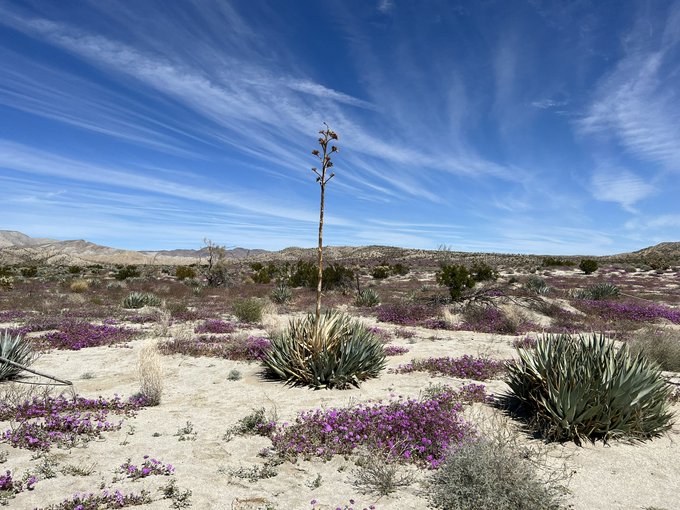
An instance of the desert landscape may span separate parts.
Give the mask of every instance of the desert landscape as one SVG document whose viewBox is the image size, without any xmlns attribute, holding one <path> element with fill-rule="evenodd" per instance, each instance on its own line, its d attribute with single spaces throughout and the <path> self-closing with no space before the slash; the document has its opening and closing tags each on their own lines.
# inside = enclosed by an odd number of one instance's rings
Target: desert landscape
<svg viewBox="0 0 680 510">
<path fill-rule="evenodd" d="M 384 366 L 373 376 L 320 389 L 278 380 L 267 370 L 266 353 L 294 320 L 300 320 L 313 310 L 315 287 L 309 279 L 315 251 L 294 249 L 277 252 L 222 252 L 211 269 L 224 276 L 224 284 L 210 287 L 206 252 L 165 255 L 153 263 L 136 254 L 84 243 L 32 239 L 16 232 L 3 232 L 1 254 L 0 328 L 11 338 L 22 337 L 36 355 L 29 367 L 43 375 L 22 371 L 1 381 L 0 496 L 12 508 L 160 508 L 291 509 L 504 508 L 503 494 L 525 498 L 527 508 L 622 509 L 672 509 L 678 506 L 680 338 L 680 244 L 668 243 L 639 252 L 607 257 L 567 257 L 462 253 L 381 247 L 327 248 L 323 306 L 355 319 L 384 350 Z M 647 356 L 658 367 L 667 418 L 658 429 L 593 432 L 591 437 L 556 435 L 508 407 L 510 367 L 526 354 L 566 333 L 572 337 L 602 333 L 614 346 Z M 475 279 L 458 294 L 441 278 L 447 267 L 467 267 Z"/>
</svg>

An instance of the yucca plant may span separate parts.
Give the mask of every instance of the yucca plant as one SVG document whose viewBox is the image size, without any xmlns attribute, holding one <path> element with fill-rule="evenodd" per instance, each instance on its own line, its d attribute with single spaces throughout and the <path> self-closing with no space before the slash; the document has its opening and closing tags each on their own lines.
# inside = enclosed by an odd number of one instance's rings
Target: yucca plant
<svg viewBox="0 0 680 510">
<path fill-rule="evenodd" d="M 0 357 L 26 367 L 30 366 L 38 356 L 37 352 L 33 348 L 31 343 L 20 334 L 12 335 L 9 331 L 5 330 L 0 336 Z M 16 378 L 23 369 L 0 359 L 0 381 L 8 380 Z"/>
<path fill-rule="evenodd" d="M 578 444 L 585 440 L 607 439 L 623 437 L 640 440 L 657 436 L 671 427 L 672 414 L 668 408 L 668 397 L 671 391 L 658 366 L 641 355 L 632 355 L 625 346 L 617 350 L 614 344 L 603 335 L 578 336 L 564 335 L 544 335 L 533 348 L 517 348 L 519 361 L 508 365 L 510 392 L 534 418 L 539 429 L 547 439 L 572 440 Z"/>
<path fill-rule="evenodd" d="M 284 304 L 288 302 L 292 297 L 292 291 L 285 283 L 281 282 L 277 286 L 272 292 L 271 297 L 273 301 L 279 304 Z"/>
<path fill-rule="evenodd" d="M 373 289 L 363 289 L 358 292 L 355 302 L 355 305 L 359 307 L 371 307 L 376 306 L 380 304 L 380 298 L 377 292 Z"/>
<path fill-rule="evenodd" d="M 304 385 L 316 388 L 335 388 L 342 389 L 352 386 L 359 386 L 360 382 L 378 376 L 385 365 L 385 356 L 382 342 L 358 321 L 340 313 L 326 310 L 317 321 L 315 314 L 291 321 L 288 330 L 271 340 L 270 349 L 264 354 L 263 363 L 267 374 L 272 377 L 284 380 L 291 384 Z"/>
<path fill-rule="evenodd" d="M 159 297 L 152 293 L 132 292 L 122 300 L 122 307 L 128 309 L 138 309 L 147 306 L 161 306 L 162 301 Z"/>
</svg>

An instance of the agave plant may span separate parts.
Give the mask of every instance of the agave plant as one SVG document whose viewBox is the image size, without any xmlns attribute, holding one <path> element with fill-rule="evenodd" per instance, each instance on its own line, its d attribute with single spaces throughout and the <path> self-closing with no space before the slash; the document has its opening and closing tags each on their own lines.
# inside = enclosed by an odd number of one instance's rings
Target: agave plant
<svg viewBox="0 0 680 510">
<path fill-rule="evenodd" d="M 579 290 L 574 293 L 574 297 L 578 299 L 591 300 L 603 300 L 617 298 L 620 296 L 620 288 L 613 284 L 604 282 L 593 285 L 585 289 Z"/>
<path fill-rule="evenodd" d="M 30 366 L 34 362 L 38 355 L 34 350 L 30 342 L 19 334 L 13 336 L 9 331 L 5 330 L 0 337 L 0 357 L 26 367 Z M 16 378 L 23 369 L 0 359 L 0 381 L 8 380 Z"/>
<path fill-rule="evenodd" d="M 364 289 L 358 292 L 355 302 L 355 305 L 359 307 L 371 307 L 376 306 L 380 304 L 380 297 L 378 293 L 373 289 Z"/>
<path fill-rule="evenodd" d="M 277 286 L 272 292 L 271 297 L 273 301 L 280 304 L 284 304 L 288 302 L 292 297 L 292 291 L 284 282 L 280 282 Z"/>
<path fill-rule="evenodd" d="M 290 322 L 288 330 L 279 336 L 272 339 L 270 349 L 265 353 L 263 364 L 268 375 L 285 381 L 291 384 L 307 385 L 316 388 L 335 388 L 342 389 L 351 386 L 359 386 L 360 382 L 377 376 L 385 365 L 385 355 L 382 342 L 358 321 L 340 313 L 327 310 L 320 318 L 318 324 L 314 314 Z"/>
<path fill-rule="evenodd" d="M 541 432 L 549 439 L 572 440 L 578 444 L 585 440 L 607 439 L 621 437 L 640 440 L 657 436 L 671 427 L 672 414 L 668 408 L 668 398 L 671 391 L 657 365 L 640 355 L 632 355 L 625 346 L 618 350 L 604 335 L 580 336 L 562 335 L 544 335 L 533 348 L 517 348 L 519 361 L 508 366 L 509 375 L 508 382 L 512 393 L 534 417 Z"/>
<path fill-rule="evenodd" d="M 147 306 L 159 306 L 163 303 L 159 297 L 152 293 L 132 292 L 124 299 L 123 298 L 122 307 L 128 309 L 138 309 Z"/>
</svg>

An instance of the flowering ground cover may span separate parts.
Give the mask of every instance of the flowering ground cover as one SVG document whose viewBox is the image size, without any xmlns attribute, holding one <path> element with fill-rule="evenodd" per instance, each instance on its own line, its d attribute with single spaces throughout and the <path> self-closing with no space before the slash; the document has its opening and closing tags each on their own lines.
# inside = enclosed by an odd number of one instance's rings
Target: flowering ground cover
<svg viewBox="0 0 680 510">
<path fill-rule="evenodd" d="M 211 335 L 203 335 L 190 340 L 180 339 L 172 339 L 159 345 L 160 352 L 164 354 L 183 354 L 191 356 L 197 356 L 216 357 L 234 360 L 246 361 L 261 360 L 269 346 L 270 342 L 267 338 L 252 336 L 246 338 L 234 337 L 226 337 Z"/>
<path fill-rule="evenodd" d="M 475 379 L 481 381 L 498 377 L 505 372 L 506 362 L 494 360 L 487 358 L 476 358 L 469 355 L 465 355 L 457 358 L 449 357 L 443 357 L 414 360 L 407 364 L 399 366 L 395 371 L 397 373 L 407 373 L 419 371 L 424 371 L 432 374 L 463 378 Z"/>
<path fill-rule="evenodd" d="M 112 491 L 108 490 L 103 490 L 100 494 L 88 493 L 76 493 L 72 497 L 57 504 L 50 505 L 46 507 L 37 508 L 34 510 L 100 510 L 126 508 L 132 506 L 138 506 L 150 503 L 152 501 L 149 491 L 143 490 L 138 493 L 124 493 L 119 490 Z"/>
<path fill-rule="evenodd" d="M 145 455 L 142 462 L 139 466 L 132 464 L 130 459 L 120 466 L 119 472 L 134 480 L 157 475 L 165 476 L 173 474 L 175 470 L 171 464 L 165 464 L 158 460 L 147 455 Z"/>
<path fill-rule="evenodd" d="M 273 448 L 282 456 L 289 458 L 298 456 L 330 458 L 334 455 L 348 455 L 360 447 L 385 454 L 399 460 L 435 468 L 443 461 L 448 449 L 469 440 L 475 436 L 474 428 L 461 417 L 462 401 L 487 397 L 479 387 L 468 388 L 464 387 L 458 392 L 450 390 L 440 392 L 424 400 L 408 399 L 398 399 L 388 403 L 364 404 L 349 408 L 316 410 L 300 413 L 292 425 L 282 425 L 272 435 Z"/>
<path fill-rule="evenodd" d="M 83 348 L 94 347 L 114 344 L 128 341 L 134 338 L 138 334 L 135 330 L 128 328 L 109 325 L 105 324 L 99 325 L 83 322 L 68 320 L 57 325 L 57 331 L 47 333 L 36 339 L 37 344 L 46 348 L 51 348 L 65 350 L 79 350 Z"/>
<path fill-rule="evenodd" d="M 676 308 L 672 308 L 655 303 L 641 303 L 610 301 L 584 301 L 575 305 L 585 312 L 595 314 L 606 320 L 612 321 L 623 320 L 637 322 L 650 322 L 659 319 L 665 319 L 675 324 L 680 324 L 680 309 Z"/>
<path fill-rule="evenodd" d="M 232 333 L 236 331 L 236 325 L 230 322 L 227 322 L 220 319 L 208 319 L 201 324 L 195 327 L 194 332 L 197 333 L 210 333 L 217 334 Z"/>
<path fill-rule="evenodd" d="M 384 348 L 385 355 L 388 356 L 393 356 L 405 354 L 409 352 L 409 349 L 405 347 L 396 345 L 386 345 Z"/>
<path fill-rule="evenodd" d="M 110 399 L 99 397 L 93 400 L 82 397 L 71 399 L 63 397 L 35 397 L 16 406 L 11 406 L 4 403 L 0 404 L 0 420 L 13 422 L 14 426 L 0 435 L 0 442 L 5 442 L 16 448 L 47 451 L 53 446 L 70 447 L 97 437 L 103 432 L 121 429 L 122 420 L 114 422 L 108 420 L 110 414 L 131 418 L 145 403 L 143 398 L 133 397 L 124 401 L 117 395 Z"/>
</svg>

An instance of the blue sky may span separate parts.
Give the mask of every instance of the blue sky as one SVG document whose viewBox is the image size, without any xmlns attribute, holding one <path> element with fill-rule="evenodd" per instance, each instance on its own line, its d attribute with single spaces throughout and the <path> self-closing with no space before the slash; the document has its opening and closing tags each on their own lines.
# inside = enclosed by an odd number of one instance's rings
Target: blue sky
<svg viewBox="0 0 680 510">
<path fill-rule="evenodd" d="M 335 178 L 328 184 L 325 243 L 335 245 L 379 244 L 432 249 L 444 244 L 455 250 L 556 254 L 611 254 L 680 239 L 680 1 L 560 1 L 348 0 L 44 1 L 0 1 L 0 229 L 18 230 L 33 236 L 87 240 L 120 248 L 161 249 L 201 247 L 204 237 L 227 246 L 273 249 L 315 245 L 319 192 L 311 171 L 317 135 L 325 120 L 339 135 L 340 153 L 335 156 Z"/>
</svg>

